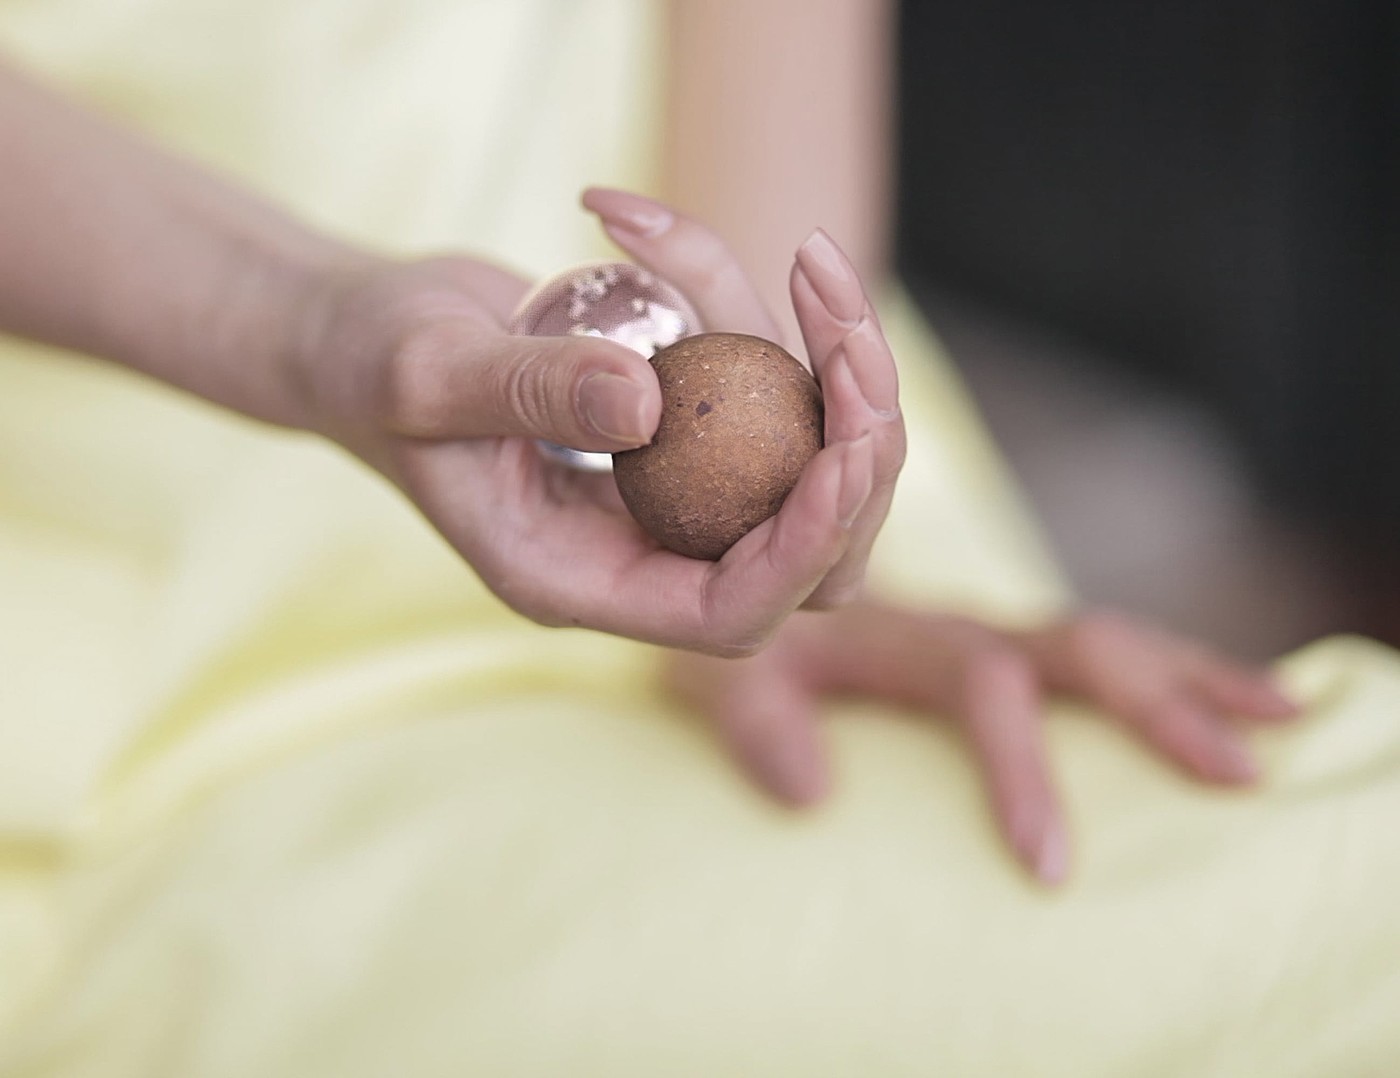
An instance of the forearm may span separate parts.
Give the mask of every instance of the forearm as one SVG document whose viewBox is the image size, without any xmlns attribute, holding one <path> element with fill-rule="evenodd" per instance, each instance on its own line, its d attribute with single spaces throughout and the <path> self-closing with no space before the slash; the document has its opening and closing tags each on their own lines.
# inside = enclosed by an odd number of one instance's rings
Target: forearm
<svg viewBox="0 0 1400 1078">
<path fill-rule="evenodd" d="M 866 282 L 879 282 L 886 269 L 890 222 L 894 16 L 892 0 L 671 0 L 663 195 L 724 234 L 776 313 L 788 311 L 787 276 L 795 247 L 819 224 L 839 241 Z"/>
<path fill-rule="evenodd" d="M 330 269 L 355 257 L 340 245 L 306 230 L 267 205 L 79 109 L 0 62 L 0 330 L 110 359 L 261 419 L 291 425 L 304 423 L 301 393 L 288 358 L 305 298 Z"/>
</svg>

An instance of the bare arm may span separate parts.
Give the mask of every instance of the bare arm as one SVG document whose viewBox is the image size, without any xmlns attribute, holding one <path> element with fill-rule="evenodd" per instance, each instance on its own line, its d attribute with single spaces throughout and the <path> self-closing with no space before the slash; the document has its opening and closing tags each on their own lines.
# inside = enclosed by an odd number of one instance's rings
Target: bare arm
<svg viewBox="0 0 1400 1078">
<path fill-rule="evenodd" d="M 270 421 L 298 425 L 306 420 L 286 361 L 292 320 L 315 276 L 351 255 L 348 250 L 303 228 L 268 205 L 80 109 L 0 62 L 0 161 L 4 162 L 0 217 L 0 330 L 112 359 L 236 409 Z"/>
<path fill-rule="evenodd" d="M 726 238 L 759 285 L 773 311 L 786 311 L 787 269 L 797 244 L 818 224 L 839 241 L 865 280 L 877 283 L 886 272 L 890 232 L 894 11 L 892 0 L 671 0 L 666 90 L 668 103 L 663 175 L 663 196 L 710 224 Z"/>
</svg>

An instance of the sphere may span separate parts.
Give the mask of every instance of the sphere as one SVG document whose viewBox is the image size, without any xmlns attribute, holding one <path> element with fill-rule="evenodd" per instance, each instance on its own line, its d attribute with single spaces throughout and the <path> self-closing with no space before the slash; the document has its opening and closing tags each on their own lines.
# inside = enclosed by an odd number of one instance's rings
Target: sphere
<svg viewBox="0 0 1400 1078">
<path fill-rule="evenodd" d="M 710 333 L 689 337 L 661 351 L 652 359 L 661 387 L 663 406 L 659 429 L 650 445 L 614 454 L 614 476 L 625 505 L 644 530 L 666 548 L 693 558 L 717 560 L 739 539 L 778 511 L 804 469 L 823 444 L 823 404 L 820 388 L 803 365 L 773 341 L 742 334 Z"/>
<path fill-rule="evenodd" d="M 510 321 L 510 332 L 521 335 L 550 336 L 576 335 L 601 337 L 623 345 L 649 359 L 658 351 L 701 330 L 700 319 L 692 306 L 676 288 L 645 269 L 628 263 L 600 262 L 575 267 L 541 281 L 524 297 Z M 542 442 L 541 449 L 550 458 L 583 470 L 609 471 L 613 464 L 609 453 L 590 453 Z"/>
</svg>

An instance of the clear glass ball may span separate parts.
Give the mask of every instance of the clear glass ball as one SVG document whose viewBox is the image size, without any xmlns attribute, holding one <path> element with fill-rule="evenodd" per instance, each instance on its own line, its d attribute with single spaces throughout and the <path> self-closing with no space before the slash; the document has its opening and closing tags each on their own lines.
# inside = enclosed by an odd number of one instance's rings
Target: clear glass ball
<svg viewBox="0 0 1400 1078">
<path fill-rule="evenodd" d="M 508 326 L 513 334 L 541 336 L 598 336 L 630 348 L 649 359 L 656 352 L 685 337 L 701 332 L 701 322 L 693 307 L 675 287 L 639 266 L 621 262 L 599 262 L 577 266 L 541 281 L 522 299 Z M 540 448 L 550 458 L 582 470 L 611 471 L 611 454 L 586 452 L 541 441 Z"/>
</svg>

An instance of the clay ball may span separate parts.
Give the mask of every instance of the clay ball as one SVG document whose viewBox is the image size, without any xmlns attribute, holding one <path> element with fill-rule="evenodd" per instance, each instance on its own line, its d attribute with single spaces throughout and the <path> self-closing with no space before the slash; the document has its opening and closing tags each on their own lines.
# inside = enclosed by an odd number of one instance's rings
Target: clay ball
<svg viewBox="0 0 1400 1078">
<path fill-rule="evenodd" d="M 651 359 L 660 383 L 663 407 L 659 428 L 650 445 L 613 455 L 614 477 L 625 504 L 642 528 L 665 547 L 692 558 L 715 560 L 752 529 L 777 512 L 808 462 L 823 446 L 823 409 L 820 389 L 806 368 L 779 345 L 755 336 L 711 332 L 686 338 L 657 352 Z"/>
</svg>

